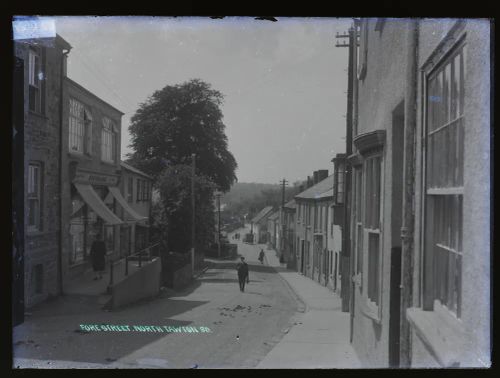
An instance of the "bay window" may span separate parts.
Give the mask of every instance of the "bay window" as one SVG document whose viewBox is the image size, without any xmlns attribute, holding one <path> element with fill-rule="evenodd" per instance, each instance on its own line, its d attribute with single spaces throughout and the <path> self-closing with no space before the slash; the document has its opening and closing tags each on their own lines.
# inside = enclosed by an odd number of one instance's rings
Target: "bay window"
<svg viewBox="0 0 500 378">
<path fill-rule="evenodd" d="M 380 289 L 380 273 L 381 269 L 380 242 L 380 219 L 381 197 L 381 156 L 374 156 L 366 159 L 364 166 L 364 175 L 365 179 L 364 186 L 365 199 L 364 206 L 364 243 L 366 246 L 367 260 L 367 297 L 372 307 L 378 309 L 381 294 Z"/>
</svg>

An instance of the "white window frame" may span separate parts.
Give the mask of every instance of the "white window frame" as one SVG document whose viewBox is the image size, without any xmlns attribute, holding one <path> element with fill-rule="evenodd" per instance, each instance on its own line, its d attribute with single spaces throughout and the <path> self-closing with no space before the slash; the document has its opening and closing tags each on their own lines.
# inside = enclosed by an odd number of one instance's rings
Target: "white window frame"
<svg viewBox="0 0 500 378">
<path fill-rule="evenodd" d="M 28 90 L 29 94 L 28 96 L 29 110 L 37 113 L 44 114 L 44 105 L 42 99 L 43 93 L 43 78 L 44 72 L 42 65 L 42 51 L 34 48 L 30 48 L 28 52 Z M 34 105 L 31 101 L 31 91 L 35 91 L 35 102 Z"/>
<path fill-rule="evenodd" d="M 118 136 L 117 127 L 115 122 L 106 116 L 102 118 L 101 143 L 101 160 L 108 163 L 115 163 L 117 158 L 117 142 Z"/>
<path fill-rule="evenodd" d="M 424 134 L 425 141 L 423 150 L 425 165 L 422 177 L 423 197 L 422 208 L 423 212 L 421 241 L 423 246 L 422 261 L 422 286 L 421 290 L 423 309 L 429 311 L 436 311 L 448 314 L 453 318 L 460 318 L 461 314 L 463 259 L 463 224 L 459 224 L 464 218 L 463 210 L 464 196 L 464 151 L 466 147 L 465 138 L 465 93 L 467 46 L 464 36 L 457 39 L 457 41 L 431 68 L 423 72 Z M 435 140 L 435 135 L 444 131 L 449 135 L 455 128 L 459 128 L 461 123 L 462 155 L 461 166 L 457 165 L 458 177 L 450 178 L 451 182 L 442 182 L 431 187 L 427 181 L 432 181 L 432 172 L 429 167 L 433 158 L 430 141 L 431 135 Z M 461 85 L 462 105 L 459 98 L 455 99 L 455 113 L 453 119 L 451 114 L 452 110 L 452 93 L 448 93 L 446 108 L 448 118 L 443 124 L 439 124 L 431 130 L 429 121 L 432 111 L 429 102 L 434 95 L 429 82 L 438 75 L 446 74 L 447 67 L 450 67 L 450 80 L 452 77 L 451 64 L 462 51 L 463 56 L 460 67 L 463 68 L 463 74 L 460 78 Z M 447 259 L 447 269 L 439 276 L 428 273 L 430 266 L 425 263 L 426 257 L 430 255 L 430 248 L 434 249 L 429 261 L 433 271 L 436 271 L 436 247 L 448 254 L 447 257 L 452 256 L 456 257 L 460 262 L 458 274 L 455 270 L 455 277 L 456 293 L 455 302 L 442 303 L 438 297 L 437 288 L 439 279 L 446 275 L 448 279 L 446 292 L 450 283 L 449 271 L 451 263 Z M 437 217 L 429 215 L 435 210 L 433 201 L 438 200 L 451 200 L 457 196 L 461 202 L 461 213 L 458 220 L 453 220 L 448 225 L 445 218 L 444 225 L 447 229 L 447 234 L 455 236 L 454 245 L 441 242 L 435 242 L 432 230 L 436 233 L 440 227 Z M 446 148 L 446 153 L 441 154 L 441 159 L 447 158 L 451 151 L 449 141 L 445 141 L 436 147 L 437 152 Z M 451 171 L 446 164 L 445 172 Z M 452 234 L 452 228 L 457 228 L 456 232 Z M 428 217 L 432 224 L 425 222 Z M 449 88 L 453 91 L 453 86 L 451 82 Z M 437 171 L 436 178 L 441 174 Z M 454 159 L 460 163 L 460 159 Z"/>
<path fill-rule="evenodd" d="M 355 227 L 354 232 L 354 238 L 356 266 L 356 270 L 355 275 L 356 279 L 356 283 L 361 293 L 362 292 L 363 286 L 363 273 L 364 269 L 363 265 L 364 261 L 363 241 L 364 237 L 363 226 L 363 205 L 364 194 L 363 167 L 361 165 L 355 167 L 354 171 L 355 189 L 354 197 L 355 205 L 354 223 Z"/>
<path fill-rule="evenodd" d="M 91 155 L 92 151 L 92 140 L 93 118 L 89 107 L 77 99 L 70 97 L 69 102 L 68 134 L 68 149 L 70 153 L 77 154 L 86 154 Z"/>
<path fill-rule="evenodd" d="M 383 292 L 382 288 L 383 270 L 383 234 L 382 230 L 383 210 L 383 197 L 384 160 L 381 152 L 366 157 L 363 163 L 363 191 L 362 195 L 363 247 L 362 245 L 363 253 L 362 282 L 365 282 L 367 286 L 363 293 L 365 300 L 365 306 L 364 313 L 377 322 L 381 322 L 382 308 L 382 296 Z M 367 177 L 367 170 L 368 162 L 375 159 L 379 159 L 380 164 L 379 179 L 379 200 L 378 219 L 374 219 L 376 223 L 378 220 L 378 228 L 374 227 L 366 222 L 367 212 L 366 206 L 367 202 L 372 203 L 372 200 L 368 200 L 367 196 L 369 192 L 367 189 L 368 182 Z M 369 246 L 370 235 L 377 235 L 378 239 L 378 259 L 376 269 L 377 275 L 376 279 L 378 284 L 376 296 L 377 296 L 377 303 L 368 297 L 371 290 L 369 286 L 370 262 L 370 255 Z"/>
</svg>

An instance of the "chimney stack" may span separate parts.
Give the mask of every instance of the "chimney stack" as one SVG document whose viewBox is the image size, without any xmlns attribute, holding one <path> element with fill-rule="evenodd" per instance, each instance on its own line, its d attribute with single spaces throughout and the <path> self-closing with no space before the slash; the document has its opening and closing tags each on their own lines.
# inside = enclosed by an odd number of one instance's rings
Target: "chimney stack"
<svg viewBox="0 0 500 378">
<path fill-rule="evenodd" d="M 307 188 L 310 188 L 313 184 L 312 180 L 310 176 L 307 176 Z"/>
<path fill-rule="evenodd" d="M 318 179 L 318 171 L 314 171 L 313 174 L 313 179 L 314 185 L 318 183 L 319 182 Z"/>
<path fill-rule="evenodd" d="M 318 182 L 319 182 L 327 178 L 328 176 L 328 170 L 326 170 L 322 169 L 324 170 L 320 170 L 316 171 L 318 172 Z"/>
</svg>

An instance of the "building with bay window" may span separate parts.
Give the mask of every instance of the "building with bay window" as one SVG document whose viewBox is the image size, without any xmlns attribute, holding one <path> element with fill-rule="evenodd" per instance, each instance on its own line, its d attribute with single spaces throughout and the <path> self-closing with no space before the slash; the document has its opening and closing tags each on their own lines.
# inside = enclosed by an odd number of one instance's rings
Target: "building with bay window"
<svg viewBox="0 0 500 378">
<path fill-rule="evenodd" d="M 359 36 L 359 47 L 354 47 L 353 86 L 352 154 L 348 158 L 352 173 L 350 200 L 350 248 L 354 256 L 351 272 L 354 283 L 351 332 L 353 345 L 366 367 L 483 367 L 491 365 L 490 332 L 490 175 L 490 26 L 488 20 L 403 20 L 364 19 L 355 22 L 355 31 Z"/>
<path fill-rule="evenodd" d="M 69 78 L 65 78 L 65 83 L 62 97 L 64 101 L 62 143 L 63 148 L 62 161 L 62 175 L 63 226 L 62 263 L 65 281 L 80 277 L 90 266 L 89 256 L 92 243 L 99 234 L 106 243 L 107 260 L 120 258 L 123 249 L 120 245 L 122 230 L 127 225 L 122 214 L 129 209 L 122 206 L 127 204 L 123 197 L 119 188 L 121 183 L 120 145 L 121 133 L 121 112 Z"/>
</svg>

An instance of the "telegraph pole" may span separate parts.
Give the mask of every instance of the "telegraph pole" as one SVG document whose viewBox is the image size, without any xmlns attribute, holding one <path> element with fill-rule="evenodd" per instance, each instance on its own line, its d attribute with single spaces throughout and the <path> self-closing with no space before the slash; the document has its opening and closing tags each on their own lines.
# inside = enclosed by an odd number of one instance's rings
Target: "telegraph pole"
<svg viewBox="0 0 500 378">
<path fill-rule="evenodd" d="M 349 193 L 350 192 L 351 168 L 347 163 L 345 167 L 344 194 L 344 223 L 342 227 L 342 242 L 341 265 L 342 276 L 341 287 L 342 311 L 350 311 L 350 340 L 352 341 L 354 295 L 355 293 L 352 277 L 354 273 L 353 256 L 350 252 L 350 224 L 351 220 L 350 215 L 351 199 Z M 353 100 L 354 82 L 356 78 L 357 63 L 356 61 L 358 42 L 358 34 L 355 20 L 353 26 L 349 29 L 347 33 L 341 34 L 337 33 L 335 38 L 343 40 L 341 42 L 337 41 L 336 47 L 346 47 L 349 49 L 348 56 L 348 84 L 347 103 L 346 126 L 346 155 L 350 156 L 352 152 L 353 106 Z"/>
<path fill-rule="evenodd" d="M 215 194 L 217 199 L 218 211 L 218 235 L 217 239 L 218 247 L 218 258 L 222 257 L 221 256 L 221 252 L 220 233 L 221 217 L 220 208 L 220 204 L 221 192 L 216 192 Z"/>
<path fill-rule="evenodd" d="M 192 158 L 192 166 L 191 189 L 191 194 L 192 216 L 192 230 L 191 237 L 192 241 L 191 254 L 191 258 L 192 274 L 194 277 L 194 269 L 195 247 L 195 192 L 194 194 L 195 186 L 195 160 L 196 154 L 193 153 L 191 156 Z"/>
<path fill-rule="evenodd" d="M 281 232 L 280 243 L 280 263 L 283 257 L 285 242 L 285 234 L 286 228 L 284 222 L 285 218 L 284 216 L 285 194 L 285 186 L 287 186 L 288 182 L 285 178 L 282 179 L 280 183 L 282 186 L 282 201 L 280 215 L 280 222 L 282 230 Z"/>
</svg>

